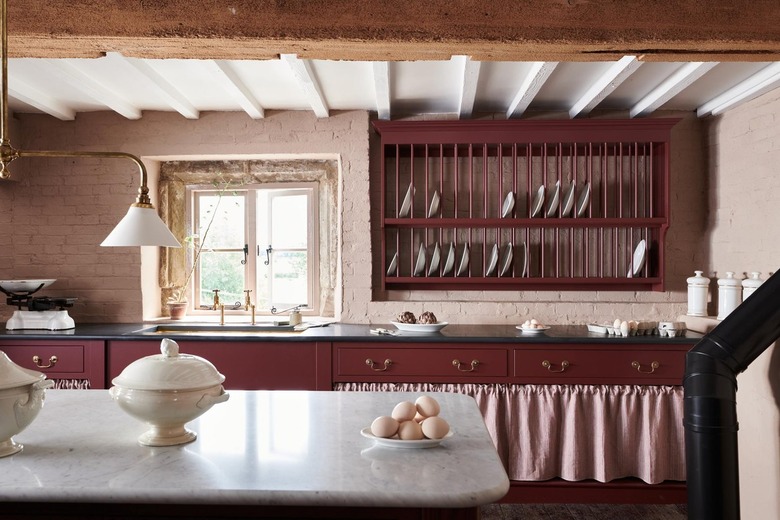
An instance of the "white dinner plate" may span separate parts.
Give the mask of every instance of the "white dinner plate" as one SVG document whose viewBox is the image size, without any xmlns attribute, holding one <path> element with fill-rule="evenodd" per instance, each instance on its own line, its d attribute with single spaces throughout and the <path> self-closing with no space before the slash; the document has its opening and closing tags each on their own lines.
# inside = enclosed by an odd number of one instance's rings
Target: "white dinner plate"
<svg viewBox="0 0 780 520">
<path fill-rule="evenodd" d="M 393 256 L 391 260 L 388 268 L 386 272 L 387 276 L 392 276 L 396 274 L 397 266 L 397 261 L 398 253 L 396 252 Z"/>
<path fill-rule="evenodd" d="M 419 449 L 437 447 L 442 441 L 452 437 L 453 433 L 451 429 L 443 439 L 404 440 L 396 438 L 383 438 L 374 436 L 371 432 L 369 427 L 368 427 L 361 430 L 361 435 L 369 439 L 374 440 L 377 445 L 386 447 L 408 449 Z"/>
<path fill-rule="evenodd" d="M 451 272 L 455 262 L 455 248 L 453 243 L 450 243 L 449 248 L 442 272 L 442 276 L 447 275 Z"/>
<path fill-rule="evenodd" d="M 432 218 L 436 216 L 439 210 L 440 198 L 439 191 L 435 190 L 432 196 L 431 201 L 429 208 L 428 214 L 428 218 Z"/>
<path fill-rule="evenodd" d="M 0 281 L 0 288 L 8 292 L 15 293 L 30 293 L 51 285 L 57 279 L 33 279 L 31 280 L 8 280 Z"/>
<path fill-rule="evenodd" d="M 546 214 L 549 217 L 554 216 L 557 211 L 558 207 L 558 203 L 560 194 L 560 181 L 557 181 L 554 188 L 553 187 L 552 195 L 549 202 L 548 207 Z"/>
<path fill-rule="evenodd" d="M 508 273 L 511 268 L 513 259 L 513 245 L 510 241 L 504 245 L 502 256 L 501 267 L 499 271 L 499 276 L 504 276 Z"/>
<path fill-rule="evenodd" d="M 532 205 L 531 217 L 535 217 L 539 215 L 544 203 L 545 193 L 545 185 L 540 186 L 534 199 Z"/>
<path fill-rule="evenodd" d="M 414 271 L 414 276 L 421 276 L 425 272 L 426 256 L 425 246 L 421 243 L 420 246 L 417 260 Z"/>
<path fill-rule="evenodd" d="M 568 188 L 564 197 L 563 208 L 561 213 L 561 217 L 567 217 L 573 208 L 574 204 L 575 186 L 574 182 L 571 182 L 569 188 Z"/>
<path fill-rule="evenodd" d="M 639 275 L 639 274 L 644 266 L 645 262 L 647 248 L 646 246 L 646 242 L 643 238 L 637 245 L 634 251 L 632 259 L 632 263 L 627 274 L 627 277 L 633 277 Z"/>
<path fill-rule="evenodd" d="M 498 245 L 494 243 L 491 253 L 487 268 L 485 272 L 485 276 L 488 277 L 493 275 L 496 269 L 498 262 Z"/>
<path fill-rule="evenodd" d="M 510 217 L 515 204 L 515 200 L 514 193 L 510 191 L 506 196 L 503 203 L 501 215 L 503 218 Z"/>
<path fill-rule="evenodd" d="M 390 322 L 399 330 L 403 332 L 430 333 L 438 332 L 448 325 L 448 322 L 441 321 L 434 324 L 419 324 L 403 323 L 392 321 Z"/>
<path fill-rule="evenodd" d="M 521 325 L 517 325 L 516 328 L 522 331 L 523 334 L 532 335 L 539 335 L 546 331 L 550 329 L 550 327 L 546 326 L 538 328 L 526 328 Z"/>
<path fill-rule="evenodd" d="M 461 260 L 459 264 L 456 272 L 456 276 L 460 276 L 464 274 L 468 271 L 469 261 L 470 256 L 468 243 L 466 243 L 463 250 Z"/>
<path fill-rule="evenodd" d="M 517 271 L 520 277 L 526 277 L 528 270 L 528 250 L 524 241 L 518 247 L 518 253 L 519 263 Z"/>
<path fill-rule="evenodd" d="M 411 202 L 414 190 L 412 185 L 410 184 L 402 203 L 399 212 L 399 218 L 404 218 L 409 215 L 411 207 Z"/>
<path fill-rule="evenodd" d="M 433 251 L 430 263 L 428 270 L 428 276 L 433 276 L 439 268 L 440 258 L 441 253 L 439 244 L 437 242 L 434 247 L 434 251 Z"/>
<path fill-rule="evenodd" d="M 577 203 L 576 209 L 576 213 L 577 217 L 581 217 L 586 211 L 588 207 L 590 195 L 591 190 L 590 183 L 586 183 L 584 190 L 581 193 Z"/>
</svg>

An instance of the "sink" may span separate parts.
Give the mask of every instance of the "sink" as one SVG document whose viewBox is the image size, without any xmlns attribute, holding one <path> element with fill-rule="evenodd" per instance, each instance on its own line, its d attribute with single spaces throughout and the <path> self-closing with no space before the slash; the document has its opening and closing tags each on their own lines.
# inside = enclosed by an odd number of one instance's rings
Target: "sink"
<svg viewBox="0 0 780 520">
<path fill-rule="evenodd" d="M 223 325 L 215 324 L 191 324 L 183 323 L 181 324 L 161 324 L 147 327 L 128 333 L 134 335 L 201 335 L 210 336 L 233 335 L 249 335 L 273 333 L 297 333 L 306 329 L 287 324 L 281 325 L 266 323 L 253 325 L 249 324 L 227 324 Z"/>
</svg>

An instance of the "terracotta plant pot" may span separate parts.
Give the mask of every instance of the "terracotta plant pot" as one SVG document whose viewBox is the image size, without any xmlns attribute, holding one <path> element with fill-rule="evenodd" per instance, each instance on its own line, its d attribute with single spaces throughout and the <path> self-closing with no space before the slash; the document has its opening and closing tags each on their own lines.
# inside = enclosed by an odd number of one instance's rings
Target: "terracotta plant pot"
<svg viewBox="0 0 780 520">
<path fill-rule="evenodd" d="M 167 304 L 169 312 L 170 318 L 173 320 L 179 320 L 185 317 L 187 311 L 188 303 L 186 302 L 169 302 Z"/>
</svg>

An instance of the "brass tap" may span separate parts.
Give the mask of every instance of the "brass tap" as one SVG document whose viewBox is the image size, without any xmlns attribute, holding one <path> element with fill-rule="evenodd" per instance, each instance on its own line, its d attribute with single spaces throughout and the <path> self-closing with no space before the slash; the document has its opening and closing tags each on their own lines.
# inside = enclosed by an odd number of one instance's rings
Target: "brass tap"
<svg viewBox="0 0 780 520">
<path fill-rule="evenodd" d="M 245 307 L 248 311 L 250 307 L 254 307 L 251 301 L 250 292 L 251 294 L 252 290 L 244 290 L 245 294 Z"/>
<path fill-rule="evenodd" d="M 251 304 L 250 306 L 251 310 L 251 325 L 255 325 L 256 323 L 256 315 L 255 311 L 256 309 L 255 304 Z"/>
<path fill-rule="evenodd" d="M 224 305 L 220 305 L 220 325 L 225 325 L 225 307 Z"/>
<path fill-rule="evenodd" d="M 213 310 L 217 310 L 219 308 L 220 304 L 219 294 L 220 290 L 218 289 L 214 289 L 213 291 L 214 295 L 213 302 Z"/>
</svg>

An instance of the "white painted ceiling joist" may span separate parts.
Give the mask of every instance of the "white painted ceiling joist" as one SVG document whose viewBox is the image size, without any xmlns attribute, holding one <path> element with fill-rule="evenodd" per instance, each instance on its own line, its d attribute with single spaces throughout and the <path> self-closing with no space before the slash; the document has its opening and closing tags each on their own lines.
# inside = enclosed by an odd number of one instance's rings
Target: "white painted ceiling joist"
<svg viewBox="0 0 780 520">
<path fill-rule="evenodd" d="M 746 102 L 774 89 L 780 87 L 780 62 L 775 62 L 762 69 L 744 81 L 726 91 L 700 106 L 697 110 L 697 117 L 703 117 L 710 115 L 717 115 L 739 104 Z"/>
<path fill-rule="evenodd" d="M 76 112 L 63 103 L 57 100 L 51 96 L 31 86 L 20 80 L 9 77 L 8 96 L 14 98 L 40 110 L 45 113 L 61 120 L 74 120 Z"/>
<path fill-rule="evenodd" d="M 625 56 L 612 64 L 606 72 L 596 81 L 591 86 L 588 90 L 569 110 L 569 117 L 574 118 L 579 115 L 586 115 L 591 111 L 616 88 L 641 66 L 642 62 L 638 61 L 635 56 Z"/>
<path fill-rule="evenodd" d="M 481 62 L 472 61 L 468 56 L 453 56 L 450 60 L 460 68 L 460 72 L 462 76 L 462 81 L 460 99 L 458 109 L 459 117 L 468 119 L 472 116 L 477 91 Z"/>
<path fill-rule="evenodd" d="M 302 89 L 309 104 L 317 117 L 321 118 L 325 118 L 329 116 L 329 111 L 320 87 L 313 70 L 308 60 L 301 60 L 294 54 L 281 54 L 280 57 L 290 68 Z"/>
<path fill-rule="evenodd" d="M 376 108 L 379 120 L 389 120 L 391 117 L 391 105 L 389 75 L 389 62 L 372 62 L 374 87 L 376 98 Z"/>
<path fill-rule="evenodd" d="M 227 61 L 219 60 L 211 60 L 205 62 L 214 79 L 218 82 L 223 90 L 228 93 L 249 116 L 253 119 L 259 119 L 264 118 L 264 110 L 258 101 L 231 67 Z"/>
<path fill-rule="evenodd" d="M 559 62 L 532 62 L 531 69 L 524 79 L 508 108 L 506 114 L 507 119 L 515 117 L 520 117 L 525 112 L 544 84 L 557 66 Z"/>
<path fill-rule="evenodd" d="M 80 90 L 90 97 L 114 111 L 129 119 L 141 119 L 142 112 L 138 107 L 134 106 L 125 99 L 118 95 L 111 89 L 100 83 L 84 72 L 68 60 L 49 59 L 45 61 L 50 65 L 50 70 L 63 80 L 72 86 Z"/>
<path fill-rule="evenodd" d="M 691 62 L 685 64 L 667 78 L 629 110 L 629 116 L 632 118 L 639 116 L 646 115 L 656 110 L 686 88 L 692 84 L 717 65 L 717 62 Z"/>
<path fill-rule="evenodd" d="M 113 62 L 127 65 L 142 75 L 159 93 L 169 106 L 186 118 L 191 119 L 199 119 L 199 112 L 185 97 L 181 92 L 162 75 L 153 68 L 147 61 L 134 58 L 126 58 L 122 54 L 114 52 L 110 52 L 106 54 L 106 58 Z"/>
</svg>

